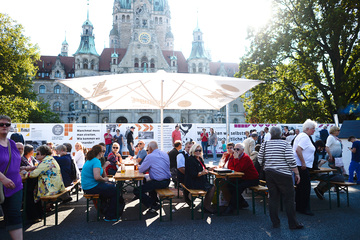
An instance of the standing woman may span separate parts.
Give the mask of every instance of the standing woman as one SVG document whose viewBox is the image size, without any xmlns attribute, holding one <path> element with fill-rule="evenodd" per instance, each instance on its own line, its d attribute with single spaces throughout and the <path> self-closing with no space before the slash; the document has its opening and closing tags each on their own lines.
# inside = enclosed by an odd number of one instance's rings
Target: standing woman
<svg viewBox="0 0 360 240">
<path fill-rule="evenodd" d="M 114 142 L 118 143 L 120 148 L 119 151 L 119 152 L 122 156 L 122 149 L 125 144 L 124 141 L 123 135 L 119 133 L 121 132 L 120 131 L 118 128 L 116 131 L 116 134 L 113 136 Z"/>
<path fill-rule="evenodd" d="M 272 127 L 270 130 L 271 140 L 263 143 L 259 151 L 258 160 L 266 173 L 266 181 L 269 191 L 269 211 L 271 220 L 274 228 L 280 228 L 280 220 L 278 216 L 279 209 L 279 205 L 281 197 L 284 199 L 284 204 L 287 215 L 289 228 L 292 229 L 300 229 L 304 226 L 298 222 L 296 218 L 295 207 L 295 201 L 293 181 L 292 174 L 295 173 L 295 180 L 298 185 L 300 182 L 300 178 L 297 166 L 290 143 L 281 139 L 281 131 L 280 127 Z"/>
<path fill-rule="evenodd" d="M 20 154 L 18 150 L 14 141 L 7 139 L 7 134 L 9 133 L 11 125 L 11 118 L 5 115 L 0 115 L 0 181 L 3 185 L 3 189 L 5 197 L 4 201 L 1 205 L 2 209 L 3 209 L 6 228 L 10 235 L 12 239 L 23 239 L 22 218 L 21 214 L 22 196 L 22 192 L 23 186 L 21 177 L 19 173 L 21 158 Z"/>
<path fill-rule="evenodd" d="M 314 160 L 314 153 L 316 149 L 310 136 L 314 134 L 317 123 L 307 118 L 303 125 L 303 132 L 298 135 L 294 140 L 293 149 L 294 154 L 301 180 L 299 184 L 296 185 L 296 194 L 295 198 L 296 204 L 296 210 L 301 213 L 307 215 L 311 216 L 315 215 L 310 211 L 310 194 L 311 190 L 310 177 L 309 170 L 312 168 Z"/>
<path fill-rule="evenodd" d="M 205 164 L 202 158 L 202 147 L 198 144 L 194 144 L 191 148 L 189 152 L 190 156 L 188 160 L 185 163 L 185 187 L 192 189 L 200 189 L 206 191 L 207 193 L 204 200 L 204 207 L 205 211 L 211 213 L 215 213 L 215 210 L 212 209 L 211 204 L 214 195 L 215 189 L 214 185 L 210 184 L 207 177 L 208 171 L 205 166 Z"/>
<path fill-rule="evenodd" d="M 218 142 L 217 135 L 212 127 L 211 129 L 210 127 L 210 133 L 209 144 L 211 148 L 211 151 L 213 155 L 213 160 L 216 161 L 217 159 L 217 154 L 216 149 Z"/>
<path fill-rule="evenodd" d="M 208 158 L 208 154 L 207 151 L 209 136 L 207 132 L 206 134 L 206 129 L 204 128 L 201 130 L 203 131 L 200 135 L 202 149 L 203 149 L 206 160 Z"/>
<path fill-rule="evenodd" d="M 74 160 L 79 170 L 81 171 L 83 166 L 85 162 L 85 158 L 83 150 L 83 146 L 81 142 L 76 142 L 75 144 L 75 148 L 76 152 L 74 158 Z"/>
<path fill-rule="evenodd" d="M 341 141 L 338 137 L 338 136 L 340 132 L 340 128 L 336 126 L 332 126 L 330 129 L 329 133 L 330 133 L 326 141 L 326 147 L 325 149 L 328 154 L 329 158 L 328 159 L 329 163 L 329 167 L 333 168 L 337 168 L 341 172 L 339 173 L 344 174 L 346 173 L 344 167 L 344 165 L 342 159 L 342 150 L 343 146 Z"/>
</svg>

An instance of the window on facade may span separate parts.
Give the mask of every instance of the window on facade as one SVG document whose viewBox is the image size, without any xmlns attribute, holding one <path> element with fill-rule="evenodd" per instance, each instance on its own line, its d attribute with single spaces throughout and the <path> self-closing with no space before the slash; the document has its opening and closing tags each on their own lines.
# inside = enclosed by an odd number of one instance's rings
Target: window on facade
<svg viewBox="0 0 360 240">
<path fill-rule="evenodd" d="M 90 104 L 90 109 L 93 109 L 91 110 L 95 109 L 96 109 L 96 108 L 95 104 L 91 103 Z"/>
<path fill-rule="evenodd" d="M 175 67 L 176 66 L 176 62 L 174 60 L 172 66 Z"/>
<path fill-rule="evenodd" d="M 116 120 L 116 123 L 128 123 L 128 121 L 126 117 L 120 116 L 122 117 L 118 117 Z"/>
<path fill-rule="evenodd" d="M 91 69 L 94 70 L 95 68 L 95 61 L 93 60 L 91 60 Z"/>
<path fill-rule="evenodd" d="M 82 103 L 82 109 L 87 109 L 88 100 L 87 102 L 87 100 L 83 100 Z"/>
<path fill-rule="evenodd" d="M 84 69 L 88 69 L 88 60 L 86 59 L 84 59 L 84 63 L 83 67 Z"/>
<path fill-rule="evenodd" d="M 153 59 L 151 59 L 150 66 L 150 68 L 155 68 L 155 60 Z"/>
<path fill-rule="evenodd" d="M 39 92 L 40 94 L 44 94 L 46 91 L 46 87 L 44 85 L 40 85 L 39 88 Z"/>
<path fill-rule="evenodd" d="M 57 78 L 61 78 L 61 75 L 59 70 L 58 69 L 55 73 L 55 77 Z"/>
<path fill-rule="evenodd" d="M 158 17 L 155 17 L 155 24 L 158 24 Z"/>
<path fill-rule="evenodd" d="M 202 63 L 199 63 L 199 65 L 198 72 L 201 73 L 203 72 L 203 67 Z"/>
<path fill-rule="evenodd" d="M 130 16 L 128 14 L 126 18 L 127 22 L 130 22 Z"/>
<path fill-rule="evenodd" d="M 70 102 L 72 103 L 69 103 L 69 111 L 74 111 L 75 110 L 75 106 L 74 102 Z"/>
<path fill-rule="evenodd" d="M 56 94 L 60 94 L 61 92 L 61 87 L 58 85 L 57 84 L 54 88 L 54 93 Z"/>
<path fill-rule="evenodd" d="M 235 117 L 233 122 L 235 123 L 239 123 L 239 120 L 236 118 Z"/>
<path fill-rule="evenodd" d="M 165 118 L 164 118 L 163 122 L 166 123 L 174 123 L 174 119 L 171 117 L 167 117 Z"/>
<path fill-rule="evenodd" d="M 152 118 L 151 118 L 147 116 L 145 116 L 141 117 L 138 121 L 138 123 L 153 123 L 153 122 Z"/>
<path fill-rule="evenodd" d="M 44 78 L 45 77 L 45 73 L 43 73 L 45 72 L 41 73 L 41 77 Z"/>
<path fill-rule="evenodd" d="M 195 73 L 196 73 L 196 66 L 194 62 L 192 65 L 192 72 Z"/>
<path fill-rule="evenodd" d="M 55 102 L 53 106 L 53 111 L 56 111 L 57 112 L 61 110 L 61 106 L 59 102 Z"/>
<path fill-rule="evenodd" d="M 79 102 L 77 101 L 73 102 L 75 103 L 75 109 L 78 110 L 79 108 Z"/>
<path fill-rule="evenodd" d="M 82 119 L 82 123 L 87 123 L 87 120 L 85 116 L 83 116 Z"/>
<path fill-rule="evenodd" d="M 239 105 L 235 104 L 233 106 L 233 112 L 238 112 L 238 106 Z"/>
<path fill-rule="evenodd" d="M 198 36 L 198 40 L 201 40 L 201 38 L 202 37 Z"/>
<path fill-rule="evenodd" d="M 159 20 L 159 24 L 162 24 L 163 22 L 162 17 L 160 17 Z"/>
<path fill-rule="evenodd" d="M 147 67 L 149 65 L 147 64 L 148 62 L 147 56 L 146 58 L 145 56 L 141 58 L 141 68 L 144 68 L 146 64 Z"/>
<path fill-rule="evenodd" d="M 139 59 L 137 58 L 135 58 L 134 63 L 134 67 L 137 68 L 139 67 Z"/>
<path fill-rule="evenodd" d="M 74 94 L 74 90 L 70 88 L 69 90 L 69 94 Z"/>
<path fill-rule="evenodd" d="M 116 64 L 116 59 L 113 59 L 113 64 Z"/>
<path fill-rule="evenodd" d="M 108 117 L 104 117 L 102 120 L 102 123 L 107 123 L 108 121 Z"/>
<path fill-rule="evenodd" d="M 125 15 L 122 15 L 122 22 L 125 22 Z"/>
</svg>

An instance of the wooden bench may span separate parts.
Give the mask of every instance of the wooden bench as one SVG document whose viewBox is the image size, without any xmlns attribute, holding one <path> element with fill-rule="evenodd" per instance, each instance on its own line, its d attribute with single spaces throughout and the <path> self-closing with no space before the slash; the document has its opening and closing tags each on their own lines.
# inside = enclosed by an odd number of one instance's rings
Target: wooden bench
<svg viewBox="0 0 360 240">
<path fill-rule="evenodd" d="M 189 192 L 191 196 L 191 219 L 194 220 L 194 203 L 193 203 L 196 198 L 200 198 L 201 200 L 201 212 L 202 220 L 204 217 L 204 212 L 203 208 L 204 208 L 203 204 L 204 196 L 205 196 L 207 192 L 203 190 L 190 189 L 185 186 L 185 185 L 181 183 L 181 186 Z"/>
<path fill-rule="evenodd" d="M 100 219 L 100 215 L 99 213 L 101 202 L 101 198 L 100 200 L 99 194 L 84 194 L 83 196 L 86 198 L 87 202 L 86 212 L 87 216 L 87 222 L 89 222 L 89 203 L 91 200 L 95 202 L 96 200 L 97 204 L 97 221 L 101 220 Z"/>
<path fill-rule="evenodd" d="M 168 188 L 164 188 L 166 189 L 156 189 L 156 191 L 159 197 L 160 201 L 160 223 L 162 220 L 162 204 L 164 200 L 169 200 L 170 204 L 169 211 L 170 209 L 170 221 L 172 221 L 172 198 L 176 195 Z"/>
<path fill-rule="evenodd" d="M 64 194 L 69 193 L 75 188 L 76 189 L 77 199 L 78 202 L 78 189 L 80 182 L 80 180 L 77 180 L 73 182 L 73 185 L 66 187 L 65 190 L 53 195 L 48 196 L 44 196 L 40 198 L 43 202 L 44 204 L 44 211 L 43 215 L 44 219 L 44 227 L 46 224 L 46 207 L 47 203 L 55 203 L 55 225 L 58 225 L 58 203 L 62 201 L 62 198 L 61 198 Z"/>
<path fill-rule="evenodd" d="M 356 183 L 350 182 L 336 182 L 330 181 L 330 185 L 331 184 L 335 185 L 335 187 L 337 195 L 337 206 L 340 207 L 340 190 L 344 190 L 346 192 L 347 198 L 347 205 L 349 208 L 349 198 L 348 187 L 356 185 Z"/>
<path fill-rule="evenodd" d="M 255 199 L 256 195 L 261 195 L 263 198 L 264 210 L 264 214 L 266 214 L 266 193 L 268 192 L 268 188 L 265 186 L 260 185 L 256 186 L 253 186 L 248 188 L 252 191 L 252 200 L 253 214 L 255 214 Z"/>
</svg>

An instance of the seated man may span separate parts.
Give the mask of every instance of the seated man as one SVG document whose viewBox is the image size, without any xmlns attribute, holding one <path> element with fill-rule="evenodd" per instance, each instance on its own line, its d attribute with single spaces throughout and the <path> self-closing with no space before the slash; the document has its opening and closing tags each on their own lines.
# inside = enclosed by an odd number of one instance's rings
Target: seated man
<svg viewBox="0 0 360 240">
<path fill-rule="evenodd" d="M 159 208 L 158 200 L 157 195 L 155 189 L 161 189 L 166 188 L 169 186 L 171 174 L 170 173 L 170 162 L 169 157 L 166 153 L 159 150 L 156 141 L 151 141 L 148 145 L 148 154 L 141 165 L 139 167 L 139 172 L 143 173 L 148 172 L 151 180 L 146 182 L 142 186 L 142 192 L 141 199 L 143 204 L 150 209 L 151 212 L 156 212 Z M 134 191 L 135 196 L 139 198 L 139 190 L 136 188 Z M 148 191 L 149 195 L 146 194 Z"/>
<path fill-rule="evenodd" d="M 237 172 L 243 172 L 244 176 L 238 180 L 239 205 L 240 208 L 245 208 L 249 206 L 248 204 L 241 194 L 247 188 L 253 186 L 257 186 L 259 183 L 259 176 L 257 170 L 256 170 L 252 161 L 248 155 L 244 151 L 243 144 L 239 143 L 235 145 L 234 152 L 234 158 L 228 163 L 228 168 Z M 231 199 L 227 208 L 223 214 L 232 214 L 233 210 L 236 209 L 236 187 L 232 184 L 228 184 L 228 188 L 231 195 Z"/>
<path fill-rule="evenodd" d="M 176 159 L 177 163 L 177 178 L 179 183 L 184 183 L 185 173 L 185 163 L 186 161 L 189 157 L 189 151 L 193 144 L 192 142 L 187 142 L 185 145 L 184 151 L 179 152 Z M 185 201 L 189 206 L 191 202 L 188 195 L 189 193 L 188 191 L 184 189 L 183 193 Z"/>
<path fill-rule="evenodd" d="M 172 180 L 174 183 L 175 189 L 177 186 L 177 156 L 179 153 L 179 149 L 180 151 L 182 149 L 182 145 L 181 140 L 176 140 L 174 143 L 174 148 L 168 152 L 169 157 L 170 161 L 170 171 L 172 179 Z"/>
<path fill-rule="evenodd" d="M 135 159 L 140 166 L 147 155 L 147 153 L 145 149 L 145 142 L 141 140 L 138 143 L 138 148 L 139 150 L 137 154 Z"/>
</svg>

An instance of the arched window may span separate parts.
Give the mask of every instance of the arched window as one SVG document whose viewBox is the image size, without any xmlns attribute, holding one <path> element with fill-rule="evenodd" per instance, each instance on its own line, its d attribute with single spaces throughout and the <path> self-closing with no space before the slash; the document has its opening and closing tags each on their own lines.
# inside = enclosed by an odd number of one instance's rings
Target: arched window
<svg viewBox="0 0 360 240">
<path fill-rule="evenodd" d="M 235 117 L 233 123 L 239 123 L 239 120 L 236 118 Z"/>
<path fill-rule="evenodd" d="M 195 73 L 196 73 L 196 66 L 194 62 L 192 65 L 192 72 Z"/>
<path fill-rule="evenodd" d="M 85 116 L 83 116 L 82 119 L 82 123 L 87 123 L 87 120 Z"/>
<path fill-rule="evenodd" d="M 239 105 L 235 104 L 233 106 L 233 112 L 236 112 L 234 113 L 238 112 L 238 106 Z"/>
<path fill-rule="evenodd" d="M 125 22 L 125 15 L 122 15 L 122 22 Z"/>
<path fill-rule="evenodd" d="M 54 88 L 54 93 L 56 94 L 60 94 L 61 92 L 61 87 L 58 85 L 57 84 Z"/>
<path fill-rule="evenodd" d="M 84 67 L 84 69 L 88 69 L 88 60 L 86 59 L 84 59 L 83 69 Z"/>
<path fill-rule="evenodd" d="M 126 17 L 127 22 L 130 22 L 130 16 L 128 14 Z"/>
<path fill-rule="evenodd" d="M 116 59 L 113 59 L 113 64 L 116 64 Z"/>
<path fill-rule="evenodd" d="M 91 60 L 91 69 L 94 70 L 95 68 L 95 61 L 93 60 Z"/>
<path fill-rule="evenodd" d="M 163 119 L 165 120 L 162 122 L 167 123 L 174 123 L 174 119 L 171 117 L 167 117 Z"/>
<path fill-rule="evenodd" d="M 72 103 L 69 103 L 69 111 L 74 111 L 75 110 L 75 106 L 74 102 L 70 102 Z"/>
<path fill-rule="evenodd" d="M 39 92 L 40 94 L 44 94 L 46 91 L 46 87 L 44 85 L 40 85 L 39 88 Z"/>
<path fill-rule="evenodd" d="M 59 112 L 61 110 L 61 106 L 60 102 L 55 102 L 53 106 L 53 111 Z"/>
<path fill-rule="evenodd" d="M 147 56 L 146 58 L 145 56 L 141 58 L 141 68 L 144 68 L 145 66 L 145 62 L 148 68 L 148 61 Z"/>
<path fill-rule="evenodd" d="M 159 20 L 159 24 L 162 24 L 163 22 L 162 17 L 160 17 Z"/>
<path fill-rule="evenodd" d="M 117 14 L 115 17 L 116 21 L 118 18 Z"/>
<path fill-rule="evenodd" d="M 153 122 L 152 118 L 151 118 L 147 116 L 145 116 L 141 117 L 138 121 L 138 123 L 153 123 Z"/>
<path fill-rule="evenodd" d="M 150 64 L 150 68 L 155 68 L 155 60 L 153 59 L 151 59 Z"/>
<path fill-rule="evenodd" d="M 134 63 L 134 67 L 137 68 L 139 67 L 139 59 L 137 58 L 135 58 Z"/>
<path fill-rule="evenodd" d="M 69 94 L 74 94 L 74 90 L 70 88 L 69 90 Z"/>
<path fill-rule="evenodd" d="M 61 75 L 59 70 L 58 69 L 55 73 L 55 77 L 57 78 L 61 78 Z"/>
<path fill-rule="evenodd" d="M 158 24 L 158 17 L 155 17 L 155 24 Z"/>
<path fill-rule="evenodd" d="M 202 73 L 203 65 L 202 63 L 199 63 L 198 72 L 201 73 Z"/>
<path fill-rule="evenodd" d="M 122 116 L 120 118 L 119 116 L 116 120 L 116 123 L 128 123 L 128 122 L 127 118 L 126 118 Z"/>
<path fill-rule="evenodd" d="M 108 117 L 104 117 L 102 120 L 102 123 L 107 123 L 108 121 Z"/>
</svg>

